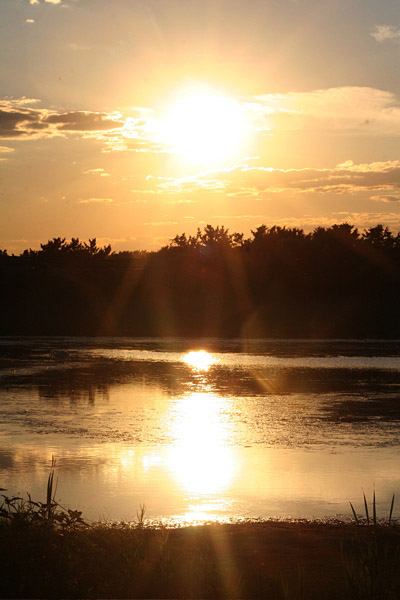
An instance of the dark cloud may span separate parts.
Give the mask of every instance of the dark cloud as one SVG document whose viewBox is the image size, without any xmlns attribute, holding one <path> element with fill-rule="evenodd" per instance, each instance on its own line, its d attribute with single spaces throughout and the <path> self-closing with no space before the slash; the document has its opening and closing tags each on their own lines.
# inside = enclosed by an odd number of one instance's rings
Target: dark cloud
<svg viewBox="0 0 400 600">
<path fill-rule="evenodd" d="M 20 108 L 20 101 L 0 101 L 0 138 L 24 138 L 60 135 L 66 132 L 102 132 L 121 129 L 124 125 L 124 120 L 117 118 L 112 114 L 84 111 L 75 111 L 60 113 L 52 112 L 44 109 L 30 108 Z"/>
<path fill-rule="evenodd" d="M 6 138 L 7 137 L 16 137 L 24 134 L 25 133 L 24 129 L 19 128 L 20 125 L 30 125 L 35 118 L 30 114 L 22 111 L 8 111 L 0 109 L 0 137 Z"/>
<path fill-rule="evenodd" d="M 120 128 L 123 126 L 124 122 L 110 118 L 104 113 L 96 113 L 79 111 L 70 112 L 50 115 L 44 119 L 45 123 L 53 124 L 57 126 L 57 130 L 62 131 L 101 131 Z"/>
</svg>

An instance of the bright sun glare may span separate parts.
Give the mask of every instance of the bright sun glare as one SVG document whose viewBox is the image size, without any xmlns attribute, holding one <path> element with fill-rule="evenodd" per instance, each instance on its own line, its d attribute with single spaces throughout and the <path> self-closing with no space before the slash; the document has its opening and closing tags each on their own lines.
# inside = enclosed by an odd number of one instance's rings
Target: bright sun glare
<svg viewBox="0 0 400 600">
<path fill-rule="evenodd" d="M 178 97 L 168 110 L 161 125 L 163 139 L 173 151 L 186 161 L 194 163 L 203 163 L 211 166 L 232 157 L 240 151 L 244 141 L 246 127 L 244 117 L 239 104 L 234 99 L 223 96 L 208 89 L 198 89 L 194 88 Z"/>
<path fill-rule="evenodd" d="M 234 475 L 235 467 L 231 449 L 227 443 L 229 435 L 228 425 L 224 412 L 228 401 L 207 391 L 192 394 L 181 399 L 177 406 L 177 412 L 173 427 L 176 444 L 169 449 L 167 461 L 169 467 L 185 490 L 190 493 L 203 495 L 214 494 L 228 487 Z"/>
<path fill-rule="evenodd" d="M 183 358 L 183 360 L 186 364 L 199 371 L 207 371 L 211 365 L 215 363 L 216 359 L 209 353 L 203 350 L 198 351 L 192 351 L 186 354 Z"/>
</svg>

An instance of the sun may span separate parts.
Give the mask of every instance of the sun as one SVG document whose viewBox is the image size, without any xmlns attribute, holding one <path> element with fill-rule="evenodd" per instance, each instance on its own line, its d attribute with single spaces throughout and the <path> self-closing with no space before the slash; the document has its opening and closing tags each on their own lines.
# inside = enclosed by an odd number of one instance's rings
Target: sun
<svg viewBox="0 0 400 600">
<path fill-rule="evenodd" d="M 161 130 L 163 141 L 170 147 L 171 151 L 187 162 L 203 164 L 207 166 L 215 166 L 239 154 L 243 147 L 246 130 L 244 114 L 238 101 L 215 92 L 211 88 L 194 87 L 177 95 L 166 111 L 161 124 Z"/>
</svg>

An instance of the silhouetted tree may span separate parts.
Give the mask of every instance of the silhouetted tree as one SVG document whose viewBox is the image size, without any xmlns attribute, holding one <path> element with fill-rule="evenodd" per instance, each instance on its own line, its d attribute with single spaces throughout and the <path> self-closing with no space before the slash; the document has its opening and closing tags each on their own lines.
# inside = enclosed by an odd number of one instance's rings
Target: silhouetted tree
<svg viewBox="0 0 400 600">
<path fill-rule="evenodd" d="M 95 237 L 85 241 L 56 237 L 41 245 L 39 250 L 26 249 L 17 257 L 0 250 L 0 334 L 57 334 L 86 335 L 108 334 L 147 335 L 183 335 L 317 337 L 392 337 L 400 335 L 400 319 L 398 305 L 400 294 L 400 234 L 395 235 L 386 227 L 377 224 L 361 233 L 351 224 L 343 223 L 327 227 L 318 227 L 309 234 L 298 228 L 260 225 L 246 239 L 242 233 L 231 233 L 222 225 L 207 225 L 192 235 L 178 234 L 159 252 L 113 252 L 110 245 L 99 246 Z"/>
</svg>

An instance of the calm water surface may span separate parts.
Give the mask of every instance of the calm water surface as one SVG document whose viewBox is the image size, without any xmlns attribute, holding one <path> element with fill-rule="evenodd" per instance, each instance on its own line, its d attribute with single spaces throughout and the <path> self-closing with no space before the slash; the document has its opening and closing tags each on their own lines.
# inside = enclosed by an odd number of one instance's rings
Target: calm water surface
<svg viewBox="0 0 400 600">
<path fill-rule="evenodd" d="M 219 519 L 271 517 L 323 518 L 349 514 L 349 499 L 361 510 L 362 488 L 370 495 L 375 484 L 380 514 L 387 512 L 393 491 L 400 497 L 400 342 L 373 341 L 212 341 L 109 338 L 0 338 L 0 487 L 43 498 L 52 455 L 57 459 L 58 487 L 56 497 L 64 505 L 83 510 L 88 519 L 133 519 L 140 504 L 145 503 L 147 517 L 177 523 Z"/>
</svg>

